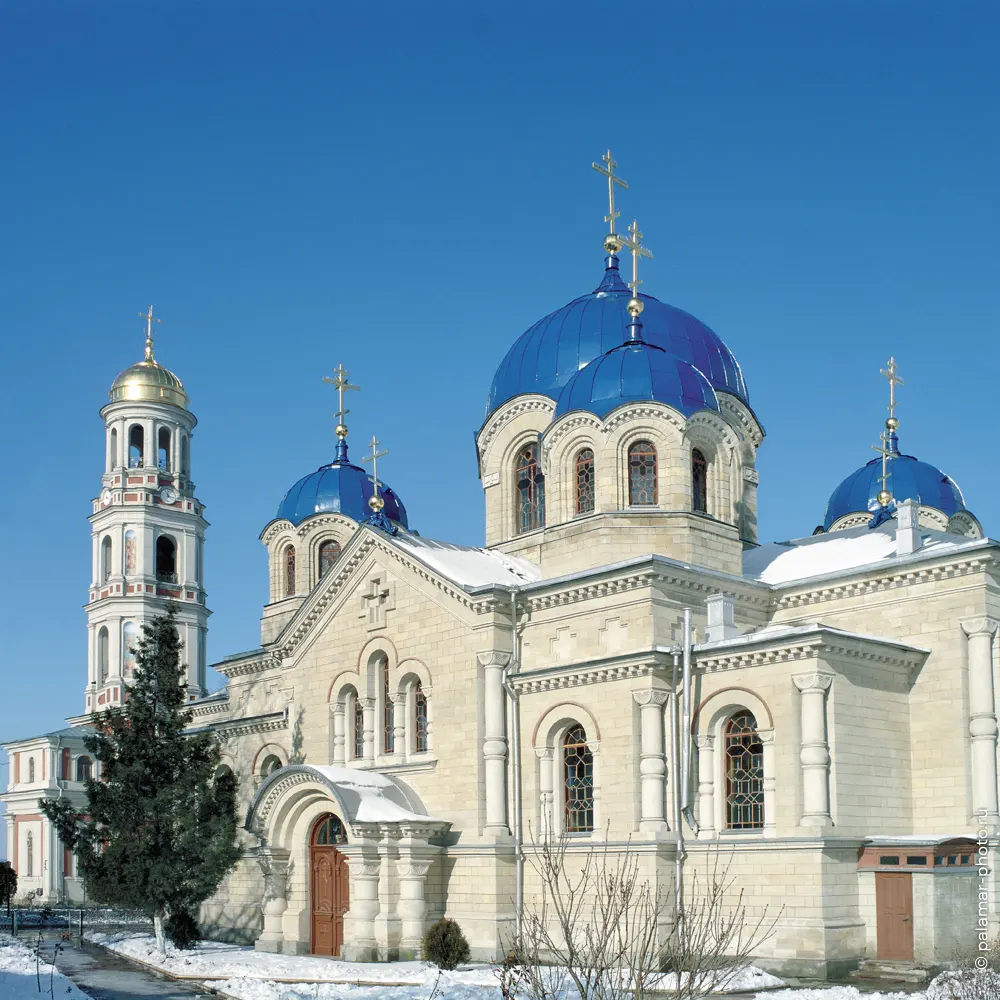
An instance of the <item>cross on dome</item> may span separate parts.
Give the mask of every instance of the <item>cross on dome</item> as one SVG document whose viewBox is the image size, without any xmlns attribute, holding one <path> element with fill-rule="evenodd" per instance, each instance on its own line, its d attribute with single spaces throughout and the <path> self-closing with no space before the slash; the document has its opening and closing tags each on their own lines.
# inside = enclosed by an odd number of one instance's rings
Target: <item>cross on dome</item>
<svg viewBox="0 0 1000 1000">
<path fill-rule="evenodd" d="M 335 378 L 323 377 L 323 381 L 333 385 L 338 392 L 339 408 L 335 415 L 338 421 L 335 430 L 338 441 L 336 461 L 341 462 L 347 462 L 347 446 L 346 441 L 348 430 L 344 419 L 350 411 L 344 407 L 344 393 L 351 390 L 360 391 L 358 387 L 350 384 L 348 380 L 349 374 L 341 362 L 334 371 Z"/>
<path fill-rule="evenodd" d="M 615 231 L 615 220 L 620 217 L 620 213 L 615 209 L 614 198 L 614 190 L 615 184 L 628 190 L 628 182 L 615 175 L 614 171 L 618 164 L 613 158 L 610 149 L 602 157 L 605 167 L 593 161 L 592 168 L 608 179 L 609 214 L 604 217 L 604 221 L 609 223 L 609 232 L 604 241 L 604 249 L 611 255 L 616 255 L 623 245 L 623 240 Z"/>
<path fill-rule="evenodd" d="M 153 334 L 152 336 L 153 323 L 161 324 L 162 320 L 153 316 L 153 306 L 150 305 L 147 313 L 138 312 L 138 316 L 146 320 L 146 328 L 145 361 L 155 363 L 153 348 Z"/>
</svg>

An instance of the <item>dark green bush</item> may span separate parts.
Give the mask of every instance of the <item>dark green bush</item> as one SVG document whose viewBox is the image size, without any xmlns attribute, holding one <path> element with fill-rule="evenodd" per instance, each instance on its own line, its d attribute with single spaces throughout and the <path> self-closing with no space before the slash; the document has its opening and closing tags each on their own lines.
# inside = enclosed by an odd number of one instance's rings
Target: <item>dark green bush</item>
<svg viewBox="0 0 1000 1000">
<path fill-rule="evenodd" d="M 166 935 L 172 944 L 178 949 L 185 950 L 198 943 L 202 937 L 197 921 L 193 915 L 186 909 L 182 909 L 170 914 L 165 923 L 164 930 Z"/>
<path fill-rule="evenodd" d="M 444 970 L 454 970 L 458 965 L 470 961 L 470 948 L 458 924 L 452 920 L 443 918 L 431 926 L 426 932 L 423 943 L 423 958 Z"/>
</svg>

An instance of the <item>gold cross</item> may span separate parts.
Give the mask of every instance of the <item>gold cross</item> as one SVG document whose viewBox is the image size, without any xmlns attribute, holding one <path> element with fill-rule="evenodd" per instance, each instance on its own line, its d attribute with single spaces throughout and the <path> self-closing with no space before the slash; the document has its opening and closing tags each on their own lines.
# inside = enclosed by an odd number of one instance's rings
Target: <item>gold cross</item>
<svg viewBox="0 0 1000 1000">
<path fill-rule="evenodd" d="M 388 450 L 378 451 L 379 443 L 375 435 L 373 434 L 370 444 L 372 454 L 362 459 L 363 463 L 371 462 L 373 467 L 373 474 L 371 478 L 374 484 L 374 491 L 373 495 L 369 500 L 369 505 L 374 512 L 380 511 L 384 505 L 384 503 L 379 494 L 379 489 L 381 485 L 377 477 L 377 459 L 383 457 L 388 454 Z"/>
<path fill-rule="evenodd" d="M 347 438 L 347 427 L 343 418 L 350 412 L 344 406 L 344 392 L 351 390 L 359 391 L 359 387 L 349 384 L 348 379 L 349 373 L 341 363 L 334 371 L 336 378 L 323 377 L 323 381 L 332 384 L 338 390 L 339 404 L 339 409 L 335 415 L 338 421 L 335 431 L 338 438 Z"/>
<path fill-rule="evenodd" d="M 614 169 L 619 165 L 613 160 L 610 148 L 602 158 L 606 168 L 595 162 L 591 163 L 593 168 L 608 179 L 609 214 L 604 217 L 605 221 L 609 223 L 610 231 L 604 242 L 605 249 L 610 253 L 617 253 L 623 245 L 621 238 L 615 233 L 615 220 L 620 217 L 620 212 L 616 211 L 614 203 L 614 186 L 617 185 L 628 190 L 628 182 L 614 174 Z"/>
<path fill-rule="evenodd" d="M 895 418 L 894 410 L 896 404 L 895 395 L 895 388 L 897 384 L 901 385 L 905 384 L 903 380 L 896 375 L 898 370 L 895 362 L 894 357 L 890 357 L 886 370 L 881 368 L 880 373 L 889 380 L 890 388 L 890 399 L 889 410 L 890 420 Z"/>
<path fill-rule="evenodd" d="M 884 507 L 891 501 L 892 495 L 888 488 L 888 481 L 889 477 L 888 464 L 892 454 L 888 446 L 889 440 L 889 431 L 883 430 L 880 436 L 880 446 L 872 446 L 870 447 L 882 456 L 881 490 L 877 498 L 880 505 Z"/>
<path fill-rule="evenodd" d="M 633 280 L 627 284 L 632 291 L 633 296 L 628 305 L 629 311 L 635 315 L 642 311 L 642 304 L 638 297 L 638 287 L 642 282 L 638 277 L 638 263 L 641 256 L 652 260 L 653 253 L 641 244 L 643 234 L 639 231 L 637 221 L 634 220 L 627 230 L 631 235 L 631 239 L 621 238 L 622 245 L 630 250 L 632 255 L 633 271 Z"/>
<path fill-rule="evenodd" d="M 153 316 L 153 308 L 150 304 L 148 314 L 138 313 L 139 317 L 146 320 L 146 332 L 145 359 L 148 363 L 154 361 L 152 327 L 153 323 L 161 324 L 162 320 Z"/>
</svg>

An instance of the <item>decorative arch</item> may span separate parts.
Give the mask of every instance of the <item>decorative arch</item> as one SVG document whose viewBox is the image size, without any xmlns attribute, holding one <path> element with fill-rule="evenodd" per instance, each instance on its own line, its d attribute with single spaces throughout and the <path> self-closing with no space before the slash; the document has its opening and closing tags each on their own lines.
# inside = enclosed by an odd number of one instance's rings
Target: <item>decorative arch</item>
<svg viewBox="0 0 1000 1000">
<path fill-rule="evenodd" d="M 260 779 L 268 777 L 271 772 L 264 774 L 264 764 L 271 756 L 279 761 L 279 766 L 285 766 L 288 760 L 287 751 L 276 743 L 268 743 L 260 747 L 254 757 L 251 770 L 254 777 Z"/>
<path fill-rule="evenodd" d="M 558 734 L 571 722 L 580 722 L 588 732 L 588 742 L 597 745 L 601 738 L 600 729 L 597 720 L 587 707 L 578 702 L 565 701 L 548 709 L 535 724 L 531 738 L 532 746 L 537 750 L 542 747 L 551 747 L 558 738 Z"/>
</svg>

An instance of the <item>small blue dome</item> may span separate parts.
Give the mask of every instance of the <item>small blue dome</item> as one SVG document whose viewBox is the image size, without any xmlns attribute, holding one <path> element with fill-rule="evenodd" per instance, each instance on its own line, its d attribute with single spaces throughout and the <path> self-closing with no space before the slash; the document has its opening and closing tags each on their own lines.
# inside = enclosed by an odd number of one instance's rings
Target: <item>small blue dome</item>
<svg viewBox="0 0 1000 1000">
<path fill-rule="evenodd" d="M 487 405 L 487 416 L 504 403 L 520 394 L 537 393 L 557 399 L 563 386 L 581 369 L 625 341 L 630 320 L 626 308 L 631 293 L 619 275 L 617 258 L 609 257 L 604 279 L 594 292 L 580 297 L 538 321 L 521 336 L 510 349 L 495 373 Z M 698 369 L 715 390 L 729 392 L 749 406 L 749 396 L 741 368 L 728 347 L 710 328 L 689 314 L 647 295 L 640 295 L 645 307 L 642 316 L 644 340 Z"/>
<path fill-rule="evenodd" d="M 938 468 L 896 451 L 888 466 L 890 474 L 888 486 L 896 502 L 912 499 L 923 505 L 937 509 L 949 516 L 966 509 L 963 495 L 958 485 Z M 875 458 L 846 478 L 835 490 L 828 501 L 823 527 L 827 530 L 839 519 L 848 514 L 870 511 L 877 505 L 877 496 L 881 489 L 881 458 Z"/>
<path fill-rule="evenodd" d="M 278 509 L 276 519 L 288 519 L 295 526 L 312 515 L 327 512 L 338 512 L 361 523 L 373 513 L 367 502 L 375 490 L 368 471 L 346 462 L 333 462 L 302 478 L 287 492 Z M 404 527 L 408 527 L 406 510 L 394 491 L 383 485 L 380 494 L 385 504 L 383 514 Z"/>
<path fill-rule="evenodd" d="M 694 366 L 656 346 L 639 341 L 632 341 L 620 345 L 589 364 L 570 378 L 558 396 L 555 417 L 574 410 L 586 410 L 602 419 L 622 404 L 635 401 L 655 401 L 669 405 L 688 416 L 702 409 L 720 410 L 716 394 L 708 379 Z"/>
</svg>

